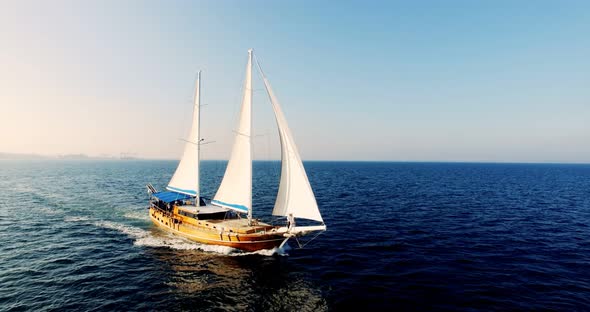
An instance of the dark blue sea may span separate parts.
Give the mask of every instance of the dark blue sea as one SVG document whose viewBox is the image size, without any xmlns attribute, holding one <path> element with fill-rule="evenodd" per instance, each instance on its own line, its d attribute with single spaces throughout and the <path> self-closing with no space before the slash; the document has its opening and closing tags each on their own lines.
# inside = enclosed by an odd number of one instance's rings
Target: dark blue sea
<svg viewBox="0 0 590 312">
<path fill-rule="evenodd" d="M 565 311 L 590 310 L 590 165 L 528 164 L 335 162 L 306 162 L 305 166 L 328 230 L 299 250 L 295 241 L 282 255 L 270 252 L 248 253 L 197 244 L 159 231 L 148 221 L 146 183 L 151 182 L 156 188 L 164 189 L 176 166 L 176 161 L 4 160 L 0 162 L 0 311 L 345 311 L 357 306 L 366 311 L 467 311 L 550 310 Z M 269 221 L 280 172 L 278 162 L 254 162 L 254 217 Z M 202 173 L 204 194 L 213 196 L 225 169 L 225 162 L 204 161 Z"/>
</svg>

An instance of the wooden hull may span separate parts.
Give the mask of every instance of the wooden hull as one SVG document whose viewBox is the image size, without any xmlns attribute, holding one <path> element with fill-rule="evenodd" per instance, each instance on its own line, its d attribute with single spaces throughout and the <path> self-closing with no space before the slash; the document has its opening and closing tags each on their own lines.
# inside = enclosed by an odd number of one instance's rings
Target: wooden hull
<svg viewBox="0 0 590 312">
<path fill-rule="evenodd" d="M 181 215 L 174 213 L 166 212 L 156 208 L 151 207 L 149 212 L 151 221 L 159 227 L 167 231 L 200 243 L 215 245 L 226 246 L 246 251 L 254 251 L 279 247 L 286 238 L 281 234 L 276 232 L 277 228 L 264 223 L 254 226 L 248 226 L 244 224 L 245 220 L 201 220 L 189 219 Z"/>
</svg>

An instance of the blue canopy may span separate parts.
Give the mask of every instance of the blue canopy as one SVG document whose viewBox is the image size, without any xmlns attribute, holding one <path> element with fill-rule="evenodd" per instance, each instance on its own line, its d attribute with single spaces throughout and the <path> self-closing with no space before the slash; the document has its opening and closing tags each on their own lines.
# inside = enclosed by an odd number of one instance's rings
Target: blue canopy
<svg viewBox="0 0 590 312">
<path fill-rule="evenodd" d="M 169 203 L 178 200 L 182 200 L 191 198 L 191 196 L 184 194 L 179 193 L 170 191 L 162 191 L 164 192 L 153 193 L 153 196 L 157 198 L 166 203 Z"/>
</svg>

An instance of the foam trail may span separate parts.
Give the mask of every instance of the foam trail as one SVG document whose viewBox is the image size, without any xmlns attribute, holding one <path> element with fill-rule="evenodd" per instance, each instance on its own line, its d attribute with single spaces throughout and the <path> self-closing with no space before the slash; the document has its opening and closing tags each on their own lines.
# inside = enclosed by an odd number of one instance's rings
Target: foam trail
<svg viewBox="0 0 590 312">
<path fill-rule="evenodd" d="M 122 224 L 110 221 L 100 221 L 94 223 L 96 226 L 105 228 L 110 229 L 116 230 L 134 238 L 140 238 L 148 236 L 149 234 L 148 232 L 142 229 L 135 227 L 129 226 Z"/>
<path fill-rule="evenodd" d="M 124 217 L 127 218 L 131 219 L 144 220 L 148 221 L 149 219 L 149 215 L 144 211 L 131 211 L 133 212 L 128 212 L 124 214 Z"/>
<path fill-rule="evenodd" d="M 207 252 L 212 252 L 227 255 L 231 254 L 235 250 L 233 248 L 222 246 L 207 245 L 189 241 L 178 237 L 170 236 L 158 236 L 152 235 L 148 233 L 148 235 L 144 237 L 138 238 L 133 244 L 137 246 L 160 247 L 164 247 L 172 249 L 181 250 L 199 250 Z"/>
<path fill-rule="evenodd" d="M 289 255 L 285 253 L 284 254 L 283 249 L 276 248 L 272 248 L 274 249 L 265 249 L 252 252 L 246 252 L 238 251 L 235 253 L 229 255 L 232 256 L 242 256 L 253 255 L 270 256 L 277 255 L 284 256 Z"/>
</svg>

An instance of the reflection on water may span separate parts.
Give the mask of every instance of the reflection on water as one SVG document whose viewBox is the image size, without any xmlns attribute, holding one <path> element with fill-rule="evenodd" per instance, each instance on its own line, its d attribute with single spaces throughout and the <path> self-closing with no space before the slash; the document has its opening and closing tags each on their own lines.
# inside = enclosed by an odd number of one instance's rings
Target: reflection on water
<svg viewBox="0 0 590 312">
<path fill-rule="evenodd" d="M 212 307 L 227 310 L 246 310 L 283 311 L 287 310 L 312 311 L 323 311 L 328 309 L 326 301 L 322 296 L 319 290 L 306 281 L 305 276 L 296 274 L 290 274 L 288 258 L 280 256 L 265 257 L 258 255 L 248 255 L 238 257 L 194 250 L 181 250 L 165 248 L 150 249 L 147 253 L 159 260 L 166 269 L 167 285 L 172 288 L 172 292 L 175 299 L 174 308 L 189 309 L 201 306 Z"/>
</svg>

